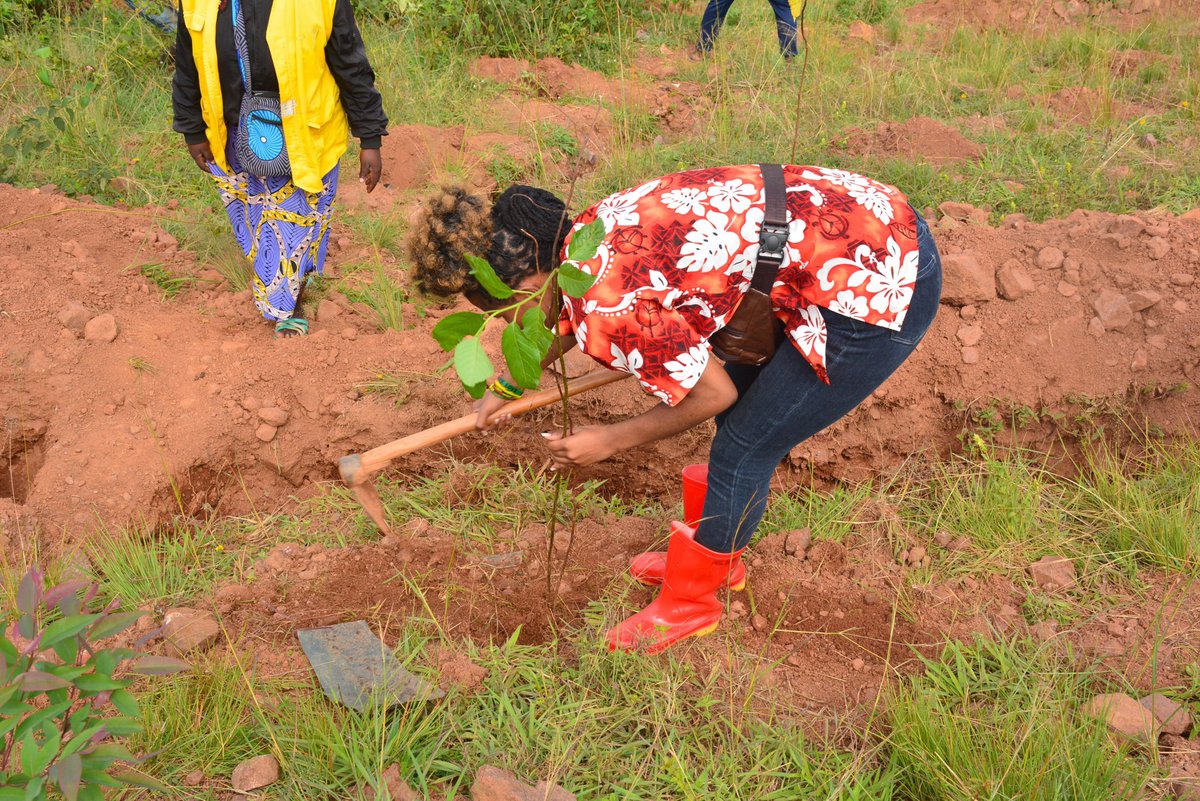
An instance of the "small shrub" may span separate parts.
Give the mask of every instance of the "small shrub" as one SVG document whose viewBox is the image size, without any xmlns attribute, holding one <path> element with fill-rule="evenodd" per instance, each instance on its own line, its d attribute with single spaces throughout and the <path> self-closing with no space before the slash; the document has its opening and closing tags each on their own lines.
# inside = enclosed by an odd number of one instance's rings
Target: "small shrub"
<svg viewBox="0 0 1200 801">
<path fill-rule="evenodd" d="M 115 677 L 123 667 L 136 674 L 161 675 L 186 670 L 187 664 L 171 658 L 141 656 L 133 650 L 99 645 L 133 625 L 144 612 L 118 612 L 116 602 L 95 613 L 87 605 L 97 596 L 98 586 L 72 580 L 47 589 L 41 572 L 34 567 L 21 579 L 16 598 L 18 619 L 12 630 L 16 643 L 0 632 L 0 735 L 3 739 L 0 755 L 0 800 L 41 801 L 50 797 L 51 787 L 69 801 L 103 801 L 103 787 L 143 786 L 161 790 L 169 789 L 132 767 L 113 767 L 118 763 L 134 764 L 140 761 L 116 740 L 141 731 L 138 703 L 128 688 L 132 679 Z"/>
</svg>

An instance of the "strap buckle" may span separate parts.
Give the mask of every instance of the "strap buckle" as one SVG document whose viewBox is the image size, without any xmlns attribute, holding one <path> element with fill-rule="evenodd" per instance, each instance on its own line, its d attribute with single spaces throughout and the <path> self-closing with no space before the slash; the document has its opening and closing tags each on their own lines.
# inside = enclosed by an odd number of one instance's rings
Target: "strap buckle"
<svg viewBox="0 0 1200 801">
<path fill-rule="evenodd" d="M 782 260 L 788 240 L 788 226 L 764 222 L 760 230 L 759 247 L 758 253 L 760 258 L 764 256 L 776 258 Z"/>
</svg>

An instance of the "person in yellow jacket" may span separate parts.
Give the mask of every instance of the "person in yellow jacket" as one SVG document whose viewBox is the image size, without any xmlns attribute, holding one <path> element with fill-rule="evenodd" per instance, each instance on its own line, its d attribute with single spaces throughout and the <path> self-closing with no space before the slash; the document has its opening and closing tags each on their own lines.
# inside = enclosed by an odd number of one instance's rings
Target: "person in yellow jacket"
<svg viewBox="0 0 1200 801">
<path fill-rule="evenodd" d="M 346 152 L 351 132 L 361 144 L 359 179 L 370 193 L 383 173 L 380 148 L 388 123 L 350 0 L 181 0 L 178 10 L 176 69 L 173 84 L 173 129 L 183 135 L 190 154 L 200 169 L 214 178 L 240 247 L 253 265 L 253 295 L 256 306 L 281 337 L 303 335 L 309 330 L 300 301 L 310 271 L 322 272 L 327 247 L 332 206 L 337 191 L 339 158 Z"/>
</svg>

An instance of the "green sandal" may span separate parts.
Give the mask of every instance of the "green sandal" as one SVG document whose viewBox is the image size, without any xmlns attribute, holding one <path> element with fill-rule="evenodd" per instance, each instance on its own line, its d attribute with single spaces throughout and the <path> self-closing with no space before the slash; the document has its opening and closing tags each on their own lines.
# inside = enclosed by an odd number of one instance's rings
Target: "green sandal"
<svg viewBox="0 0 1200 801">
<path fill-rule="evenodd" d="M 276 334 L 282 334 L 290 332 L 300 336 L 304 336 L 308 334 L 308 321 L 303 318 L 293 317 L 277 321 L 275 328 Z"/>
</svg>

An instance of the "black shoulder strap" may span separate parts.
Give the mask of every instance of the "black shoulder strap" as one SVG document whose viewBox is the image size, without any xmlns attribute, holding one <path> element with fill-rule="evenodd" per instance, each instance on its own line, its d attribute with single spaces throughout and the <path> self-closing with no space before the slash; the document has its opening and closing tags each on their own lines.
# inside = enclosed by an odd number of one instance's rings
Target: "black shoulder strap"
<svg viewBox="0 0 1200 801">
<path fill-rule="evenodd" d="M 785 181 L 782 166 L 778 164 L 760 164 L 760 168 L 763 179 L 765 195 L 765 216 L 761 231 L 756 267 L 751 286 L 762 293 L 769 295 L 782 262 L 788 238 L 788 229 Z"/>
</svg>

